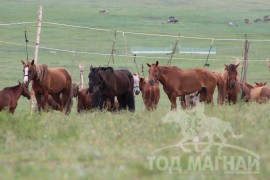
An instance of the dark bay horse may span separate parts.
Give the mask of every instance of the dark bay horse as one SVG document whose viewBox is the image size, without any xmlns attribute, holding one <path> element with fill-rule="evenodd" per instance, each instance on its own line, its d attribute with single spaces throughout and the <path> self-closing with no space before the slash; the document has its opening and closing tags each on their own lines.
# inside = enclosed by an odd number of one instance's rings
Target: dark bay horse
<svg viewBox="0 0 270 180">
<path fill-rule="evenodd" d="M 127 70 L 122 69 L 120 70 L 114 70 L 113 68 L 109 67 L 97 67 L 95 68 L 91 66 L 90 68 L 89 79 L 89 91 L 91 94 L 94 90 L 98 90 L 100 93 L 101 100 L 100 105 L 100 109 L 102 109 L 106 99 L 109 98 L 111 102 L 111 104 L 114 104 L 114 99 L 116 95 L 119 103 L 119 107 L 118 110 L 122 110 L 128 108 L 129 111 L 135 111 L 135 104 L 133 91 L 134 81 L 132 74 Z"/>
<path fill-rule="evenodd" d="M 38 109 L 40 112 L 41 108 L 41 98 L 43 95 L 46 106 L 46 109 L 48 109 L 48 96 L 51 95 L 55 101 L 59 104 L 61 104 L 60 111 L 64 113 L 64 114 L 68 114 L 70 111 L 72 103 L 72 82 L 71 78 L 69 74 L 65 69 L 61 68 L 48 68 L 47 65 L 43 64 L 42 65 L 34 64 L 34 60 L 31 61 L 33 62 L 26 62 L 22 61 L 23 66 L 24 78 L 24 83 L 27 84 L 32 80 L 32 87 L 35 93 L 36 100 L 37 100 Z"/>
<path fill-rule="evenodd" d="M 176 109 L 177 105 L 176 104 L 176 97 L 181 96 L 187 95 L 193 93 L 197 91 L 201 91 L 201 89 L 205 89 L 205 93 L 201 94 L 201 98 L 207 101 L 207 103 L 212 103 L 214 91 L 216 86 L 218 86 L 218 104 L 222 104 L 224 100 L 224 82 L 221 77 L 217 74 L 206 69 L 201 68 L 195 69 L 184 70 L 180 69 L 175 66 L 159 66 L 158 60 L 156 63 L 151 65 L 147 63 L 149 70 L 149 78 L 154 80 L 158 80 L 163 86 L 163 88 L 169 99 L 171 103 L 171 109 Z"/>
<path fill-rule="evenodd" d="M 241 89 L 240 81 L 239 76 L 237 70 L 239 63 L 237 64 L 232 64 L 226 65 L 225 63 L 225 69 L 222 75 L 221 75 L 225 83 L 225 95 L 224 93 L 225 98 L 227 98 L 229 102 L 230 105 L 231 101 L 235 104 L 237 101 L 237 95 L 240 93 Z"/>
<path fill-rule="evenodd" d="M 0 111 L 2 111 L 4 109 L 10 110 L 8 111 L 13 114 L 17 106 L 17 103 L 20 97 L 23 96 L 27 98 L 29 100 L 31 95 L 27 87 L 23 84 L 19 82 L 19 84 L 15 86 L 11 87 L 7 87 L 0 91 Z"/>
</svg>

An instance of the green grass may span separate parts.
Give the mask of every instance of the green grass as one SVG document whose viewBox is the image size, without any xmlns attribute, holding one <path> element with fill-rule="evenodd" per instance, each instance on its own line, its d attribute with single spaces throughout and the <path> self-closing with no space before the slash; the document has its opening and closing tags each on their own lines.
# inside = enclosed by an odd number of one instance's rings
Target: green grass
<svg viewBox="0 0 270 180">
<path fill-rule="evenodd" d="M 180 129 L 176 124 L 163 124 L 161 120 L 170 110 L 170 104 L 162 89 L 158 112 L 145 112 L 142 100 L 140 95 L 136 97 L 136 113 L 123 112 L 119 113 L 99 112 L 76 114 L 75 101 L 71 114 L 65 118 L 58 112 L 44 113 L 40 115 L 36 113 L 30 116 L 29 103 L 25 98 L 21 98 L 14 115 L 10 115 L 5 112 L 0 112 L 0 179 L 142 179 L 268 179 L 270 175 L 268 171 L 270 167 L 269 159 L 269 104 L 259 105 L 255 103 L 246 104 L 242 102 L 234 106 L 215 106 L 206 108 L 206 115 L 218 117 L 231 123 L 235 132 L 244 134 L 242 140 L 231 139 L 229 134 L 225 134 L 229 143 L 250 149 L 260 155 L 260 174 L 232 175 L 224 175 L 222 171 L 214 172 L 195 172 L 171 173 L 155 170 L 150 172 L 147 158 L 153 150 L 178 142 L 181 138 Z M 269 23 L 258 23 L 244 24 L 244 19 L 248 18 L 252 21 L 257 18 L 261 18 L 269 13 L 269 2 L 263 1 L 224 1 L 173 0 L 169 1 L 153 0 L 145 2 L 141 0 L 135 1 L 89 1 L 83 0 L 77 1 L 49 0 L 43 1 L 25 0 L 16 1 L 2 0 L 0 8 L 0 24 L 16 22 L 23 22 L 36 21 L 38 5 L 43 4 L 43 21 L 40 46 L 81 52 L 104 53 L 109 54 L 113 43 L 115 30 L 130 32 L 139 32 L 170 35 L 177 36 L 180 32 L 181 36 L 203 37 L 219 39 L 244 39 L 246 33 L 251 42 L 249 53 L 248 81 L 252 83 L 256 81 L 269 81 L 269 74 L 267 61 L 255 61 L 270 58 L 269 49 L 270 42 L 259 42 L 251 41 L 257 39 L 270 40 Z M 86 67 L 84 74 L 86 83 L 90 65 L 96 66 L 107 65 L 110 57 L 92 54 L 78 54 L 59 52 L 53 53 L 49 50 L 40 49 L 38 63 L 46 63 L 50 67 L 63 67 L 67 69 L 75 82 L 79 83 L 79 75 L 78 62 L 83 63 Z M 17 81 L 23 79 L 21 60 L 26 60 L 25 46 L 6 44 L 0 42 L 0 88 L 16 85 Z M 217 54 L 209 56 L 210 70 L 221 72 L 224 68 L 224 63 L 228 64 L 243 60 L 244 41 L 219 41 L 215 40 L 213 46 L 217 48 Z M 132 47 L 164 47 L 173 46 L 178 38 L 171 37 L 145 36 L 125 33 L 125 40 L 121 32 L 116 34 L 116 48 L 121 56 L 125 54 L 127 49 L 129 54 Z M 0 26 L 0 41 L 24 44 L 24 31 L 27 30 L 29 45 L 34 46 L 36 37 L 36 24 L 25 25 Z M 173 58 L 187 58 L 191 60 L 179 60 L 173 59 L 172 64 L 185 69 L 199 67 L 203 67 L 207 55 L 190 55 L 176 54 Z M 115 56 L 115 63 L 111 65 L 115 68 L 125 67 L 133 72 L 137 71 L 132 57 Z M 182 47 L 209 47 L 212 40 L 204 40 L 180 38 L 178 43 Z M 151 55 L 163 59 L 140 57 L 136 58 L 139 67 L 144 64 L 145 75 L 148 75 L 146 62 L 151 63 L 158 60 L 165 65 L 170 57 L 165 55 Z M 44 22 L 54 22 L 88 27 L 109 29 L 111 32 L 89 30 L 50 25 Z M 166 24 L 168 16 L 174 16 L 181 21 L 177 24 Z M 29 54 L 29 59 L 33 59 L 33 48 L 28 46 Z M 98 10 L 108 9 L 111 14 L 99 14 Z M 236 23 L 239 27 L 228 27 L 228 22 Z M 230 151 L 226 153 L 234 154 L 238 152 Z M 173 155 L 168 152 L 163 152 L 168 156 Z"/>
</svg>

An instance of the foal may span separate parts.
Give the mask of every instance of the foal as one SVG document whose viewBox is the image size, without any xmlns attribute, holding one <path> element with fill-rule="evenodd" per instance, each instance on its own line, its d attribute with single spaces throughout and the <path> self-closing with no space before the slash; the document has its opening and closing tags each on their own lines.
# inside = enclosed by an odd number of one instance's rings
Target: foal
<svg viewBox="0 0 270 180">
<path fill-rule="evenodd" d="M 14 113 L 17 106 L 18 101 L 21 96 L 21 95 L 25 97 L 29 100 L 30 98 L 30 93 L 27 87 L 23 84 L 19 82 L 19 84 L 15 86 L 11 87 L 7 87 L 0 91 L 0 111 L 1 111 L 6 108 L 7 110 L 8 108 L 9 112 L 13 114 Z"/>
<path fill-rule="evenodd" d="M 142 93 L 142 97 L 144 101 L 145 106 L 147 110 L 156 110 L 160 97 L 160 95 L 159 82 L 157 81 L 147 79 L 140 77 L 140 81 L 139 86 Z"/>
</svg>

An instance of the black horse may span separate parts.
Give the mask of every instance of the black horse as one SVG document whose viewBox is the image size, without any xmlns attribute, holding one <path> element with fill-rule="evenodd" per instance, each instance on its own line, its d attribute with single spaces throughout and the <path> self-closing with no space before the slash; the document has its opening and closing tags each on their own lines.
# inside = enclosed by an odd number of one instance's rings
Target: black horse
<svg viewBox="0 0 270 180">
<path fill-rule="evenodd" d="M 118 110 L 128 109 L 130 111 L 135 111 L 135 107 L 134 96 L 133 92 L 134 80 L 132 74 L 127 70 L 123 69 L 119 70 L 115 70 L 111 67 L 97 67 L 95 68 L 91 66 L 90 68 L 89 79 L 89 88 L 88 90 L 91 94 L 94 90 L 96 91 L 97 89 L 100 93 L 100 109 L 103 109 L 106 99 L 109 98 L 111 102 L 112 107 L 114 103 L 114 97 L 117 96 L 117 101 L 118 99 L 119 105 Z"/>
</svg>

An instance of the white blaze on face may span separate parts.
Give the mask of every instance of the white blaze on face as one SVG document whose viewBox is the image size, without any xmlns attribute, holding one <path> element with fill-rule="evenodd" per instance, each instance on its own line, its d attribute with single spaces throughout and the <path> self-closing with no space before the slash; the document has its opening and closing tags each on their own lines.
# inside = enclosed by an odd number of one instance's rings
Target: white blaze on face
<svg viewBox="0 0 270 180">
<path fill-rule="evenodd" d="M 24 76 L 24 82 L 25 84 L 28 83 L 28 79 L 29 75 L 28 72 L 29 74 L 29 67 L 25 67 Z"/>
</svg>

